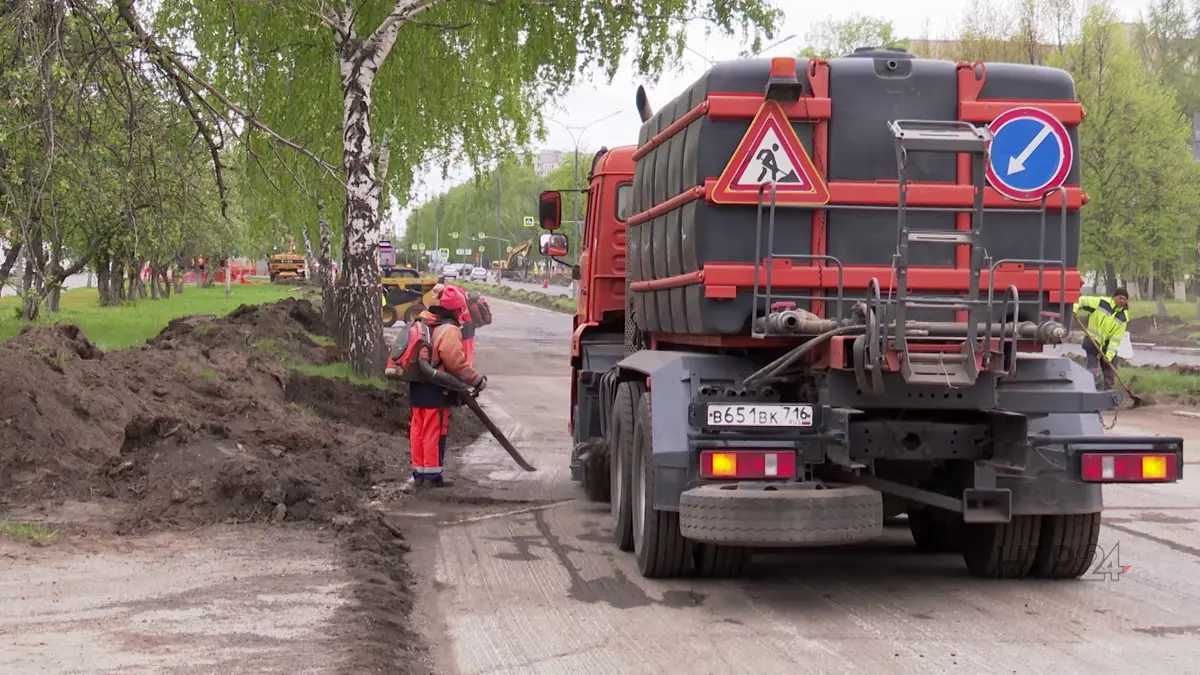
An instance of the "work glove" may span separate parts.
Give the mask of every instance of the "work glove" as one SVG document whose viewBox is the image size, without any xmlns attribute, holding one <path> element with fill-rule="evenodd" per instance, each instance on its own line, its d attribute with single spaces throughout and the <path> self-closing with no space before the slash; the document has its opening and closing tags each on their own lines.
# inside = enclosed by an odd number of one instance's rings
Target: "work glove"
<svg viewBox="0 0 1200 675">
<path fill-rule="evenodd" d="M 475 388 L 472 395 L 476 396 L 480 393 L 486 388 L 487 382 L 487 376 L 482 376 L 479 384 Z"/>
</svg>

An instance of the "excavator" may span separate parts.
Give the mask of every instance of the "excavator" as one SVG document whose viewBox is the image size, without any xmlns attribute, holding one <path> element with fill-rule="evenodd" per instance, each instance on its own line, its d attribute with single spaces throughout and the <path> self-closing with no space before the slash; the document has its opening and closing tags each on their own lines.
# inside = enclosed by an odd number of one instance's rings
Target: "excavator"
<svg viewBox="0 0 1200 675">
<path fill-rule="evenodd" d="M 522 281 L 527 280 L 529 263 L 528 256 L 530 250 L 534 248 L 538 240 L 535 238 L 514 247 L 505 260 L 492 262 L 491 267 L 493 271 L 500 270 L 503 278 L 514 278 Z"/>
</svg>

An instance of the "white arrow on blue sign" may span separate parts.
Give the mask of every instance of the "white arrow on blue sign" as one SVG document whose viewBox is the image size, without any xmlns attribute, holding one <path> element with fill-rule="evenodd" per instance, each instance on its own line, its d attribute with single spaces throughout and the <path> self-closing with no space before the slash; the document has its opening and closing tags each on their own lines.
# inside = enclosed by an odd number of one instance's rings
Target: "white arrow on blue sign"
<svg viewBox="0 0 1200 675">
<path fill-rule="evenodd" d="M 1070 172 L 1073 160 L 1074 149 L 1066 127 L 1056 118 L 1044 110 L 1032 107 L 1018 107 L 998 115 L 988 128 L 993 134 L 986 174 L 991 186 L 1007 198 L 1018 201 L 1039 201 L 1046 192 L 1064 184 Z"/>
</svg>

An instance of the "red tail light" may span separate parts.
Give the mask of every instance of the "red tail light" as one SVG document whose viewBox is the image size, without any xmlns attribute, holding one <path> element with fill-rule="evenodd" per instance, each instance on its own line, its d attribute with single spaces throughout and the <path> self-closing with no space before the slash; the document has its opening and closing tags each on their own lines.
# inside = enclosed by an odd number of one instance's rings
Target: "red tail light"
<svg viewBox="0 0 1200 675">
<path fill-rule="evenodd" d="M 794 478 L 796 473 L 795 453 L 791 451 L 753 450 L 702 451 L 700 457 L 700 473 L 702 478 L 711 479 L 751 479 Z"/>
<path fill-rule="evenodd" d="M 1084 482 L 1133 483 L 1150 482 L 1154 483 L 1175 482 L 1179 479 L 1178 460 L 1176 454 L 1148 453 L 1116 453 L 1091 452 L 1081 454 L 1081 477 Z"/>
</svg>

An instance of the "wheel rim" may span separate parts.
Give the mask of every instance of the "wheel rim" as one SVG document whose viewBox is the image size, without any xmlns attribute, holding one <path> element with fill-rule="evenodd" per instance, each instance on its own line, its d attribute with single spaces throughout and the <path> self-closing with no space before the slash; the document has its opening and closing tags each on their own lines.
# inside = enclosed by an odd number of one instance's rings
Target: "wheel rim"
<svg viewBox="0 0 1200 675">
<path fill-rule="evenodd" d="M 635 548 L 641 550 L 646 515 L 645 480 L 646 476 L 645 457 L 636 465 L 637 475 L 631 487 L 633 502 L 633 529 Z"/>
</svg>

